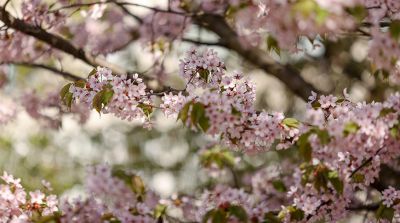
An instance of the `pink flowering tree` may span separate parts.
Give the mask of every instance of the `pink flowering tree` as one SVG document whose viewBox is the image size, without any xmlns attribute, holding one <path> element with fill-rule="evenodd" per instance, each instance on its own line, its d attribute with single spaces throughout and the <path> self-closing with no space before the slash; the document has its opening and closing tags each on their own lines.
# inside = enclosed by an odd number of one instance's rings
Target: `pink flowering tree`
<svg viewBox="0 0 400 223">
<path fill-rule="evenodd" d="M 41 187 L 31 190 L 26 182 L 4 171 L 0 188 L 0 222 L 210 222 L 214 223 L 237 222 L 261 223 L 296 222 L 400 222 L 400 44 L 400 0 L 179 0 L 157 1 L 156 5 L 142 4 L 134 0 L 0 0 L 0 89 L 5 96 L 14 88 L 23 88 L 21 95 L 0 98 L 0 125 L 13 125 L 18 113 L 24 112 L 46 128 L 56 132 L 63 128 L 64 116 L 71 116 L 81 125 L 85 124 L 94 110 L 97 116 L 109 115 L 139 126 L 141 132 L 150 132 L 156 125 L 158 114 L 179 124 L 179 130 L 187 131 L 186 140 L 194 141 L 198 135 L 204 142 L 192 151 L 202 169 L 207 173 L 207 180 L 190 193 L 179 191 L 172 196 L 160 196 L 139 173 L 125 167 L 102 164 L 88 166 L 83 182 L 85 195 L 71 199 L 55 192 L 50 183 L 44 180 Z M 256 81 L 248 75 L 256 70 L 285 87 L 282 94 L 272 94 L 276 100 L 290 100 L 287 109 L 274 110 L 272 106 L 260 104 L 262 81 Z M 62 78 L 62 86 L 44 86 L 48 93 L 40 95 L 31 82 L 15 85 L 15 78 L 27 70 L 45 71 Z M 149 54 L 145 59 L 149 67 L 139 65 L 144 53 Z M 182 84 L 175 85 L 170 78 L 177 77 Z M 216 52 L 226 52 L 224 57 Z M 167 62 L 178 57 L 179 61 Z"/>
</svg>

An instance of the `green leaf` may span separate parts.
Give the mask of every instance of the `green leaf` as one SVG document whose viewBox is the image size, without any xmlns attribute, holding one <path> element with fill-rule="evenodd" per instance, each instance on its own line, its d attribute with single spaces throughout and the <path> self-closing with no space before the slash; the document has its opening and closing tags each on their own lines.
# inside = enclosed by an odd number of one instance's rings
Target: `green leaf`
<svg viewBox="0 0 400 223">
<path fill-rule="evenodd" d="M 357 6 L 348 9 L 349 14 L 350 14 L 354 17 L 355 17 L 359 24 L 360 23 L 365 19 L 365 18 L 368 14 L 366 7 L 363 5 L 355 5 Z"/>
<path fill-rule="evenodd" d="M 75 81 L 74 84 L 76 87 L 83 88 L 86 86 L 86 81 L 84 80 L 77 80 L 79 81 Z"/>
<path fill-rule="evenodd" d="M 69 83 L 63 87 L 60 91 L 60 96 L 62 101 L 64 99 L 67 93 L 69 93 L 70 88 L 72 84 L 73 83 Z"/>
<path fill-rule="evenodd" d="M 214 163 L 221 169 L 225 167 L 233 167 L 235 164 L 235 158 L 232 153 L 228 150 L 224 149 L 221 149 L 218 147 L 208 150 L 201 154 L 200 158 L 201 160 L 201 164 L 206 167 L 209 167 Z"/>
<path fill-rule="evenodd" d="M 299 148 L 299 152 L 301 156 L 306 162 L 310 162 L 312 158 L 312 149 L 311 145 L 308 140 L 308 139 L 311 134 L 311 131 L 300 136 L 298 142 L 297 140 L 297 144 Z"/>
<path fill-rule="evenodd" d="M 298 128 L 300 123 L 297 119 L 291 118 L 287 118 L 283 120 L 282 123 L 287 126 L 290 127 L 294 128 Z"/>
<path fill-rule="evenodd" d="M 189 109 L 191 105 L 192 102 L 189 102 L 185 104 L 180 111 L 178 115 L 178 119 L 180 119 L 183 123 L 187 123 L 186 122 L 188 118 L 188 115 Z"/>
<path fill-rule="evenodd" d="M 94 107 L 96 111 L 100 113 L 101 110 L 110 102 L 112 98 L 114 93 L 113 90 L 109 89 L 104 89 L 100 91 L 94 96 L 92 103 L 93 109 Z"/>
<path fill-rule="evenodd" d="M 293 5 L 293 9 L 297 12 L 301 13 L 303 15 L 308 17 L 309 16 L 313 13 L 314 13 L 318 6 L 317 3 L 313 0 L 299 0 Z"/>
<path fill-rule="evenodd" d="M 284 183 L 280 180 L 276 180 L 272 182 L 273 187 L 278 191 L 281 192 L 286 192 L 287 190 L 287 189 Z"/>
<path fill-rule="evenodd" d="M 232 108 L 231 112 L 232 114 L 237 116 L 241 116 L 241 112 L 237 110 L 234 106 L 231 106 L 231 110 Z"/>
<path fill-rule="evenodd" d="M 158 219 L 165 215 L 167 208 L 167 206 L 166 205 L 158 204 L 157 204 L 156 208 L 155 206 L 154 212 L 153 214 L 156 219 Z"/>
<path fill-rule="evenodd" d="M 391 35 L 394 39 L 398 40 L 400 36 L 400 20 L 395 20 L 391 21 L 391 23 L 389 27 L 389 31 Z"/>
<path fill-rule="evenodd" d="M 264 216 L 263 223 L 282 223 L 282 222 L 277 216 L 276 217 L 274 213 L 270 212 L 266 213 Z"/>
<path fill-rule="evenodd" d="M 142 104 L 137 105 L 137 107 L 141 108 L 144 114 L 148 117 L 152 114 L 153 110 L 153 106 L 149 105 L 150 104 L 146 104 L 140 103 Z"/>
<path fill-rule="evenodd" d="M 320 108 L 321 106 L 321 105 L 318 100 L 314 100 L 316 101 L 312 102 L 312 104 L 311 104 L 314 109 Z"/>
<path fill-rule="evenodd" d="M 329 189 L 328 188 L 328 183 L 327 174 L 328 168 L 327 170 L 326 166 L 320 164 L 320 165 L 317 166 L 315 172 L 314 181 L 313 183 L 316 190 L 321 191 L 321 188 L 325 190 Z"/>
<path fill-rule="evenodd" d="M 72 103 L 73 99 L 73 94 L 69 92 L 65 95 L 63 102 L 65 103 L 67 107 L 71 108 Z"/>
<path fill-rule="evenodd" d="M 228 212 L 229 212 L 231 216 L 235 216 L 241 222 L 247 222 L 248 220 L 248 216 L 246 212 L 243 207 L 236 205 L 231 205 L 230 207 L 229 205 Z"/>
<path fill-rule="evenodd" d="M 318 6 L 316 9 L 316 21 L 318 25 L 320 25 L 324 24 L 329 15 L 329 11 L 326 10 Z"/>
<path fill-rule="evenodd" d="M 364 183 L 365 179 L 365 176 L 363 174 L 359 173 L 355 173 L 352 177 L 353 182 L 356 183 Z"/>
<path fill-rule="evenodd" d="M 293 221 L 301 221 L 304 217 L 304 213 L 301 209 L 297 209 L 299 208 L 292 206 L 290 206 L 287 208 L 290 214 L 290 220 Z"/>
<path fill-rule="evenodd" d="M 97 71 L 95 67 L 94 69 L 92 69 L 88 75 L 88 77 L 89 77 L 97 73 Z"/>
<path fill-rule="evenodd" d="M 207 83 L 209 82 L 210 72 L 209 70 L 205 69 L 200 69 L 198 72 L 200 77 Z"/>
<path fill-rule="evenodd" d="M 394 126 L 390 129 L 390 134 L 392 137 L 397 139 L 398 138 L 400 134 L 399 135 L 400 130 L 399 132 L 400 125 L 398 124 Z"/>
<path fill-rule="evenodd" d="M 344 186 L 342 180 L 339 178 L 338 173 L 337 171 L 330 171 L 328 174 L 328 178 L 330 182 L 337 192 L 338 194 L 342 194 L 343 192 L 343 188 Z"/>
<path fill-rule="evenodd" d="M 279 56 L 280 54 L 280 48 L 278 42 L 274 37 L 270 36 L 268 36 L 266 41 L 267 43 L 267 47 L 268 51 L 273 51 L 277 53 Z"/>
<path fill-rule="evenodd" d="M 396 111 L 396 110 L 392 108 L 383 108 L 381 111 L 379 116 L 382 117 L 383 117 L 389 114 L 397 112 Z"/>
<path fill-rule="evenodd" d="M 146 190 L 145 185 L 143 181 L 140 176 L 136 175 L 134 175 L 133 177 L 132 175 L 131 181 L 132 189 L 135 194 L 140 197 L 143 197 L 145 194 Z"/>
<path fill-rule="evenodd" d="M 344 136 L 348 136 L 349 134 L 356 133 L 360 128 L 358 124 L 354 122 L 350 122 L 348 123 L 344 126 L 343 133 Z"/>
<path fill-rule="evenodd" d="M 209 211 L 203 216 L 202 223 L 207 223 L 209 219 L 212 219 L 210 218 L 214 215 L 215 211 L 214 209 Z"/>
<path fill-rule="evenodd" d="M 317 135 L 319 139 L 321 144 L 324 145 L 328 144 L 330 142 L 330 138 L 329 133 L 327 130 L 318 130 L 317 133 Z"/>
<path fill-rule="evenodd" d="M 380 205 L 375 215 L 377 219 L 385 219 L 389 221 L 390 222 L 392 222 L 394 215 L 394 209 L 390 207 L 386 207 L 385 205 L 381 204 Z"/>
<path fill-rule="evenodd" d="M 210 125 L 209 124 L 209 120 L 207 116 L 206 117 L 205 109 L 204 105 L 198 102 L 192 105 L 191 118 L 192 125 L 197 127 L 198 128 L 199 128 L 205 132 L 209 129 Z"/>
<path fill-rule="evenodd" d="M 73 98 L 73 94 L 69 91 L 72 84 L 73 83 L 70 83 L 66 85 L 60 90 L 60 98 L 63 103 L 68 107 L 70 108 L 72 104 Z"/>
<path fill-rule="evenodd" d="M 218 209 L 220 210 L 217 210 L 213 213 L 212 218 L 212 223 L 227 223 L 227 217 L 226 213 L 222 210 Z"/>
</svg>

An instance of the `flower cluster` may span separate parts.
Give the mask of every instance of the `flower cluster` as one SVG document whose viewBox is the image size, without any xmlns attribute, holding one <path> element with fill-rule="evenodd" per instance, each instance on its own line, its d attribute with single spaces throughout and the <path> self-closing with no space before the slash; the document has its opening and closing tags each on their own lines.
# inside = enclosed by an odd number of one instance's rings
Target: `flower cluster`
<svg viewBox="0 0 400 223">
<path fill-rule="evenodd" d="M 292 186 L 289 194 L 292 198 L 295 206 L 303 211 L 309 220 L 324 219 L 328 221 L 336 221 L 345 217 L 346 209 L 354 198 L 354 192 L 373 183 L 379 174 L 381 165 L 393 162 L 400 154 L 398 150 L 399 146 L 398 134 L 400 111 L 400 94 L 396 93 L 382 103 L 351 103 L 348 98 L 339 99 L 333 96 L 310 97 L 309 107 L 308 117 L 304 122 L 308 124 L 301 127 L 299 140 L 297 142 L 300 152 L 306 162 L 298 168 L 293 175 L 294 179 L 299 179 Z"/>
<path fill-rule="evenodd" d="M 10 175 L 6 171 L 1 178 L 5 183 L 0 185 L 0 222 L 30 222 L 29 219 L 36 218 L 53 215 L 53 213 L 58 211 L 58 200 L 55 195 L 51 195 L 47 196 L 39 190 L 27 193 L 21 184 L 21 180 L 17 179 Z"/>
<path fill-rule="evenodd" d="M 164 45 L 174 41 L 175 40 L 181 38 L 186 28 L 190 21 L 189 17 L 175 13 L 158 12 L 154 12 L 146 16 L 143 20 L 143 22 L 140 27 L 140 37 L 143 42 L 147 44 L 148 43 L 155 44 L 159 43 L 160 47 L 164 44 Z"/>
<path fill-rule="evenodd" d="M 391 75 L 389 77 L 390 81 L 396 84 L 400 83 L 400 68 L 399 61 L 400 51 L 400 47 L 396 39 L 391 35 L 387 33 L 383 33 L 378 27 L 373 27 L 371 31 L 372 38 L 369 49 L 369 57 L 372 63 L 373 63 L 377 70 L 383 70 Z"/>
<path fill-rule="evenodd" d="M 154 208 L 158 202 L 158 197 L 150 192 L 146 192 L 144 186 L 135 176 L 131 187 L 122 180 L 112 175 L 111 167 L 104 165 L 100 165 L 89 168 L 85 186 L 90 197 L 86 200 L 76 200 L 70 203 L 65 201 L 62 208 L 64 222 L 70 222 L 71 219 L 76 219 L 76 222 L 84 222 L 89 219 L 93 222 L 102 222 L 106 220 L 118 219 L 119 221 L 124 223 L 135 222 L 152 222 L 155 220 L 150 217 Z"/>
<path fill-rule="evenodd" d="M 219 210 L 223 212 L 228 212 L 228 222 L 241 222 L 240 216 L 237 215 L 230 209 L 232 206 L 237 207 L 241 207 L 252 221 L 257 222 L 262 221 L 263 217 L 263 213 L 267 213 L 269 210 L 266 205 L 267 202 L 258 200 L 257 197 L 245 192 L 243 189 L 236 189 L 221 185 L 217 185 L 212 191 L 206 191 L 201 195 L 200 202 L 200 206 L 194 208 L 194 213 L 195 217 L 198 222 L 203 222 L 207 215 L 211 211 Z"/>
<path fill-rule="evenodd" d="M 276 139 L 282 139 L 278 147 L 283 148 L 287 148 L 297 136 L 298 130 L 292 126 L 286 126 L 282 123 L 285 117 L 279 113 L 269 114 L 265 112 L 258 112 L 254 109 L 255 95 L 255 85 L 249 80 L 239 73 L 234 73 L 232 76 L 225 73 L 225 64 L 220 60 L 215 51 L 205 49 L 202 53 L 195 49 L 192 49 L 187 52 L 186 57 L 180 62 L 180 75 L 187 81 L 187 86 L 185 90 L 187 94 L 186 98 L 181 95 L 174 96 L 170 95 L 165 95 L 161 107 L 168 116 L 171 116 L 171 112 L 176 111 L 179 118 L 187 125 L 192 127 L 192 129 L 200 129 L 211 136 L 220 137 L 223 143 L 230 147 L 250 152 L 264 151 L 269 149 Z M 200 93 L 195 89 L 203 89 Z M 168 104 L 174 102 L 173 106 Z"/>
<path fill-rule="evenodd" d="M 46 195 L 39 190 L 34 191 L 27 193 L 21 184 L 21 180 L 15 178 L 5 172 L 1 178 L 6 183 L 0 185 L 0 221 L 16 223 L 41 222 L 51 220 L 59 221 L 64 223 L 75 222 L 103 222 L 116 221 L 124 223 L 137 222 L 151 223 L 156 220 L 152 217 L 153 211 L 158 203 L 159 198 L 150 191 L 146 191 L 140 178 L 136 176 L 132 179 L 133 184 L 129 185 L 122 180 L 113 176 L 110 167 L 104 165 L 90 167 L 86 181 L 87 197 L 86 199 L 77 198 L 72 200 L 64 200 L 60 203 L 55 195 Z M 129 178 L 131 176 L 125 175 Z"/>
<path fill-rule="evenodd" d="M 21 7 L 21 11 L 23 16 L 23 20 L 33 25 L 38 26 L 49 29 L 50 28 L 59 26 L 64 23 L 65 23 L 65 20 L 66 16 L 58 11 L 51 13 L 49 9 L 50 7 L 45 1 L 39 0 L 24 0 L 22 3 Z"/>
<path fill-rule="evenodd" d="M 369 13 L 369 17 L 368 20 L 374 23 L 378 23 L 382 20 L 381 19 L 387 16 L 388 17 L 395 20 L 400 18 L 400 4 L 398 1 L 394 0 L 364 0 L 364 4 L 366 8 L 367 8 Z"/>
<path fill-rule="evenodd" d="M 260 44 L 263 36 L 267 33 L 271 34 L 281 48 L 292 50 L 296 48 L 297 41 L 300 36 L 306 36 L 313 39 L 319 35 L 324 34 L 331 38 L 335 38 L 335 33 L 339 30 L 351 30 L 356 24 L 354 17 L 346 12 L 346 9 L 356 6 L 360 1 L 356 0 L 350 1 L 299 1 L 263 0 L 261 1 L 254 1 L 254 3 L 236 13 L 236 28 L 241 35 L 244 41 L 254 45 L 254 40 Z M 283 20 L 282 15 L 286 15 Z M 261 29 L 265 31 L 257 31 Z"/>
<path fill-rule="evenodd" d="M 26 91 L 20 99 L 21 104 L 27 113 L 33 118 L 41 122 L 46 126 L 52 128 L 59 128 L 61 125 L 62 116 L 66 114 L 71 114 L 75 116 L 80 124 L 84 124 L 88 119 L 90 115 L 90 110 L 86 107 L 80 104 L 75 104 L 69 109 L 62 105 L 59 95 L 58 91 L 53 91 L 47 94 L 45 97 L 41 98 L 36 92 L 32 91 Z M 57 112 L 52 114 L 45 111 L 50 110 L 51 108 Z"/>
<path fill-rule="evenodd" d="M 114 76 L 110 69 L 98 67 L 88 78 L 86 82 L 75 82 L 77 83 L 67 85 L 67 92 L 63 95 L 64 99 L 70 92 L 72 95 L 71 100 L 74 100 L 77 104 L 82 104 L 89 108 L 94 108 L 100 113 L 110 113 L 124 120 L 135 120 L 148 121 L 149 116 L 153 109 L 153 105 L 150 93 L 147 88 L 142 79 L 136 74 L 129 76 L 128 75 Z"/>
<path fill-rule="evenodd" d="M 70 23 L 67 27 L 70 33 L 73 34 L 72 41 L 76 46 L 86 49 L 90 53 L 95 55 L 112 53 L 120 49 L 129 44 L 132 38 L 131 34 L 132 30 L 132 26 L 124 22 L 124 13 L 120 10 L 116 8 L 105 8 L 106 5 L 99 5 L 95 4 L 88 12 L 82 14 L 84 18 L 82 21 Z M 103 35 L 106 31 L 109 35 Z"/>
</svg>

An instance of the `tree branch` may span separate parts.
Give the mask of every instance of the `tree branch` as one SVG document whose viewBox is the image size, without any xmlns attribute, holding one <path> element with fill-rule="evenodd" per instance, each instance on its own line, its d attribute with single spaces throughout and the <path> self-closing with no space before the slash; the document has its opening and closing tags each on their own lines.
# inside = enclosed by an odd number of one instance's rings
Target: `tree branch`
<svg viewBox="0 0 400 223">
<path fill-rule="evenodd" d="M 123 74 L 127 72 L 122 68 L 121 68 L 102 59 L 94 57 L 86 53 L 81 49 L 79 49 L 74 46 L 67 40 L 59 36 L 50 33 L 40 27 L 32 25 L 12 16 L 8 13 L 4 7 L 0 6 L 0 20 L 8 27 L 25 34 L 31 36 L 48 44 L 53 47 L 77 58 L 90 65 L 94 67 L 99 66 L 103 66 L 112 69 L 113 73 L 118 74 Z"/>
<path fill-rule="evenodd" d="M 1 63 L 0 65 L 3 64 L 13 64 L 18 66 L 22 66 L 34 68 L 38 68 L 47 70 L 51 71 L 55 74 L 60 76 L 66 79 L 68 79 L 72 81 L 84 80 L 85 79 L 80 77 L 65 71 L 49 66 L 41 64 L 34 63 L 20 62 L 12 62 L 10 63 Z"/>
<path fill-rule="evenodd" d="M 224 42 L 227 48 L 236 52 L 249 62 L 281 80 L 289 89 L 303 99 L 307 100 L 312 91 L 319 93 L 321 92 L 315 88 L 304 80 L 296 69 L 289 65 L 282 65 L 275 61 L 264 52 L 263 51 L 252 47 L 246 48 L 240 42 L 237 34 L 226 22 L 222 16 L 206 14 L 195 17 L 196 22 L 201 26 L 217 34 Z"/>
<path fill-rule="evenodd" d="M 182 38 L 182 41 L 187 42 L 194 44 L 199 45 L 214 46 L 227 47 L 225 43 L 221 41 L 212 42 L 208 42 L 199 40 L 196 40 L 188 38 Z"/>
</svg>

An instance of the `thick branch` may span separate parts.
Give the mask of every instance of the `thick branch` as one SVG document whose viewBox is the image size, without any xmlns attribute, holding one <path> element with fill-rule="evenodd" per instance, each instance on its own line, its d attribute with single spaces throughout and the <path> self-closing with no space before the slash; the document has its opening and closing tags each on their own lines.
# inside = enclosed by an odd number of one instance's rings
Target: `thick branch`
<svg viewBox="0 0 400 223">
<path fill-rule="evenodd" d="M 127 72 L 121 68 L 109 63 L 106 61 L 99 58 L 92 57 L 92 56 L 86 53 L 81 49 L 79 49 L 74 46 L 67 40 L 59 36 L 50 33 L 40 27 L 29 24 L 25 22 L 10 15 L 5 9 L 5 8 L 0 6 L 0 20 L 8 27 L 18 31 L 42 41 L 57 49 L 62 51 L 75 57 L 94 67 L 99 66 L 103 66 L 112 69 L 115 74 L 122 74 Z"/>
<path fill-rule="evenodd" d="M 244 47 L 239 40 L 238 36 L 234 30 L 227 24 L 223 17 L 215 15 L 207 15 L 196 16 L 197 23 L 201 26 L 206 28 L 215 33 L 223 40 L 226 47 L 236 52 L 249 62 L 265 71 L 266 72 L 276 77 L 280 80 L 285 83 L 288 88 L 304 100 L 306 101 L 312 90 L 313 91 L 318 93 L 319 91 L 301 77 L 299 72 L 293 67 L 289 65 L 282 65 L 275 61 L 260 49 L 250 47 L 248 48 Z"/>
</svg>

